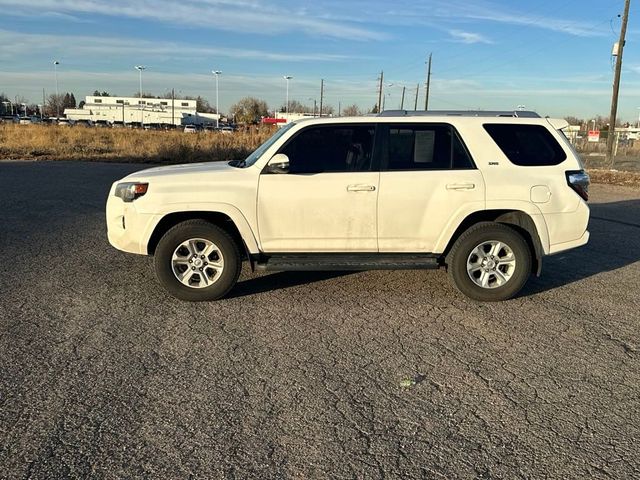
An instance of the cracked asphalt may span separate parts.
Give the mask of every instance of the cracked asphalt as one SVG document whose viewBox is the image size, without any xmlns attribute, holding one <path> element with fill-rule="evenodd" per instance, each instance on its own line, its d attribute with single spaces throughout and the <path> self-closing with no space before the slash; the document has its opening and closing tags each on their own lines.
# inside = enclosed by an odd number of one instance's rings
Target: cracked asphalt
<svg viewBox="0 0 640 480">
<path fill-rule="evenodd" d="M 167 296 L 153 278 L 150 258 L 117 252 L 106 241 L 103 207 L 108 187 L 116 179 L 143 167 L 122 164 L 1 162 L 0 175 L 0 478 L 308 479 L 345 478 L 640 478 L 640 190 L 592 185 L 592 239 L 587 247 L 546 259 L 542 278 L 532 280 L 519 298 L 504 303 L 482 304 L 465 299 L 452 288 L 444 271 L 252 274 L 246 269 L 230 298 L 213 303 L 184 303 Z"/>
</svg>

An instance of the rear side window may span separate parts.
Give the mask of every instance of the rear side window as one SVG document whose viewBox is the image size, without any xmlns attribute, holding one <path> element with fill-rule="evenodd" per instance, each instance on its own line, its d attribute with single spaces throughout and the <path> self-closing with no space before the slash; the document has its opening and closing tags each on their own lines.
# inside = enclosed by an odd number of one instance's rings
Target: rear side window
<svg viewBox="0 0 640 480">
<path fill-rule="evenodd" d="M 385 171 L 410 170 L 428 170 L 461 169 L 473 168 L 473 164 L 469 155 L 454 129 L 450 125 L 442 124 L 389 124 Z"/>
<path fill-rule="evenodd" d="M 565 152 L 553 136 L 545 127 L 538 125 L 500 124 L 485 124 L 484 128 L 507 157 L 513 164 L 521 166 L 551 166 L 560 164 L 567 158 Z"/>
</svg>

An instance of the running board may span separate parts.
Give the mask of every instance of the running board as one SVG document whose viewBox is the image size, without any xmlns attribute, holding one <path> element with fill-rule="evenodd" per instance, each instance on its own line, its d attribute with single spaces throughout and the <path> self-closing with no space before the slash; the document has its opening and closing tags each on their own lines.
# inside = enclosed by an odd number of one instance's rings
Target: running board
<svg viewBox="0 0 640 480">
<path fill-rule="evenodd" d="M 400 254 L 396 253 L 390 254 L 367 253 L 363 254 L 323 254 L 284 254 L 262 255 L 257 260 L 255 268 L 272 271 L 343 271 L 378 270 L 413 269 L 435 269 L 440 266 L 439 255 L 431 254 Z"/>
</svg>

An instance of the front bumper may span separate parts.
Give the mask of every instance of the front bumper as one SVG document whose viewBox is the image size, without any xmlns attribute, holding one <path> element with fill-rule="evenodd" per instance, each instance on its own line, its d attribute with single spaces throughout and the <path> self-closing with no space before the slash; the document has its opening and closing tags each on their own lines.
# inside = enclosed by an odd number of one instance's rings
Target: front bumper
<svg viewBox="0 0 640 480">
<path fill-rule="evenodd" d="M 135 202 L 125 202 L 114 195 L 114 188 L 112 188 L 109 195 L 106 206 L 106 215 L 107 235 L 109 243 L 117 249 L 131 253 L 147 255 L 147 244 L 154 227 L 158 223 L 157 215 L 139 213 L 136 209 Z"/>
</svg>

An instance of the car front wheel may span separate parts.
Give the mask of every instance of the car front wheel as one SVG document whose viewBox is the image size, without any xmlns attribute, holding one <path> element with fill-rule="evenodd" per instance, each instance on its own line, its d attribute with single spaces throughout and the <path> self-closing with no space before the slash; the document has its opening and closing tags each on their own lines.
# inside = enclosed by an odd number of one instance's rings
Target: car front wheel
<svg viewBox="0 0 640 480">
<path fill-rule="evenodd" d="M 161 239 L 155 251 L 154 265 L 158 280 L 170 294 L 181 300 L 192 301 L 205 301 L 216 300 L 227 294 L 236 283 L 240 273 L 242 260 L 236 244 L 226 231 L 204 220 L 189 220 L 172 227 Z"/>
<path fill-rule="evenodd" d="M 500 301 L 512 298 L 522 289 L 531 274 L 532 260 L 530 248 L 522 235 L 509 226 L 493 222 L 482 222 L 471 227 L 458 238 L 447 257 L 448 271 L 455 286 L 464 294 L 473 299 L 481 301 Z"/>
</svg>

